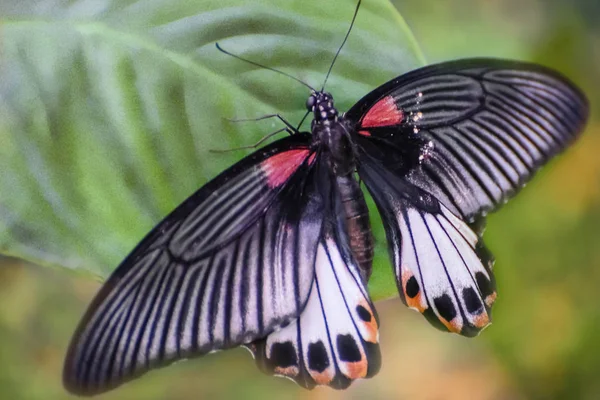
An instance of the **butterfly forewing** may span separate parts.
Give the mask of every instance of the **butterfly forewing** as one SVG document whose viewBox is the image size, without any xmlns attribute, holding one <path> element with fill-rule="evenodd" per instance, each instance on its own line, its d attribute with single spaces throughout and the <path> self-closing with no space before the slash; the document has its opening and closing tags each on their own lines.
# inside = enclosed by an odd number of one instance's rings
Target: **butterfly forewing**
<svg viewBox="0 0 600 400">
<path fill-rule="evenodd" d="M 530 179 L 537 168 L 568 145 L 579 133 L 587 117 L 588 111 L 586 98 L 567 80 L 555 72 L 534 64 L 510 61 L 476 59 L 451 62 L 425 67 L 390 81 L 363 98 L 346 115 L 356 126 L 358 144 L 371 149 L 369 153 L 379 152 L 379 158 L 400 177 L 436 196 L 448 209 L 470 222 L 480 215 L 498 208 Z"/>
<path fill-rule="evenodd" d="M 531 178 L 537 168 L 569 144 L 580 132 L 588 113 L 586 98 L 569 81 L 552 71 L 533 64 L 495 60 L 476 59 L 445 63 L 423 68 L 394 79 L 363 98 L 345 115 L 356 127 L 355 139 L 359 149 L 358 172 L 376 201 L 385 226 L 401 297 L 406 304 L 422 313 L 438 327 L 466 335 L 475 335 L 490 322 L 490 309 L 496 296 L 492 267 L 493 260 L 480 239 L 486 213 L 499 207 Z"/>
<path fill-rule="evenodd" d="M 304 307 L 313 283 L 314 263 L 322 221 L 323 208 L 314 184 L 313 158 L 303 135 L 283 139 L 245 159 L 203 187 L 157 226 L 119 267 L 103 287 L 88 310 L 73 339 L 64 368 L 64 384 L 73 392 L 87 394 L 102 392 L 155 367 L 181 358 L 239 345 L 264 336 L 298 316 Z"/>
</svg>

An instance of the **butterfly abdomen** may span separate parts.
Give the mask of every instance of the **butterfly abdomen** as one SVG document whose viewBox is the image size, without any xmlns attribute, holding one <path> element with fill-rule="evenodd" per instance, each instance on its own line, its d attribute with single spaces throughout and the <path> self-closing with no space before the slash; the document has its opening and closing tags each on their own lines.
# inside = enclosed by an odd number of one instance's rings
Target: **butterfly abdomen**
<svg viewBox="0 0 600 400">
<path fill-rule="evenodd" d="M 337 210 L 337 221 L 344 227 L 348 240 L 351 252 L 360 269 L 362 277 L 367 281 L 371 275 L 374 252 L 374 243 L 369 218 L 368 209 L 362 192 L 358 183 L 354 177 L 356 167 L 355 150 L 350 138 L 348 122 L 338 117 L 339 113 L 334 107 L 332 96 L 328 93 L 321 91 L 312 94 L 309 103 L 314 114 L 314 119 L 312 127 L 313 143 L 327 150 L 330 171 L 336 178 L 336 183 L 341 210 Z"/>
<path fill-rule="evenodd" d="M 362 192 L 357 181 L 354 178 L 353 174 L 336 177 L 340 197 L 347 235 L 349 240 L 351 251 L 361 271 L 362 276 L 368 280 L 372 271 L 372 262 L 374 254 L 374 242 L 370 224 L 368 209 Z"/>
</svg>

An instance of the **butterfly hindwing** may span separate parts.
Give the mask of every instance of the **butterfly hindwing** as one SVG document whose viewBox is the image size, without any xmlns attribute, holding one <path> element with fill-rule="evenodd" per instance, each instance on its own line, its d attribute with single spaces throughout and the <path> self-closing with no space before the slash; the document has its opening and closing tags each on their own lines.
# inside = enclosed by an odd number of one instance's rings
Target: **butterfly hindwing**
<svg viewBox="0 0 600 400">
<path fill-rule="evenodd" d="M 315 277 L 307 304 L 299 318 L 280 330 L 272 333 L 264 339 L 254 342 L 247 346 L 253 353 L 259 367 L 268 374 L 281 375 L 289 378 L 306 388 L 312 388 L 317 385 L 327 385 L 337 389 L 347 388 L 355 379 L 368 378 L 376 374 L 380 366 L 379 338 L 377 313 L 368 295 L 365 279 L 361 274 L 348 246 L 348 239 L 338 219 L 340 207 L 339 200 L 337 208 L 333 204 L 327 213 L 319 242 L 315 264 Z M 340 195 L 333 191 L 331 196 L 335 198 Z"/>
<path fill-rule="evenodd" d="M 451 211 L 470 223 L 479 216 L 499 207 L 529 180 L 537 168 L 563 149 L 577 137 L 587 117 L 588 107 L 586 98 L 572 83 L 555 72 L 537 65 L 521 62 L 486 59 L 474 59 L 448 62 L 422 68 L 396 78 L 370 93 L 344 115 L 355 124 L 357 143 L 402 178 L 434 195 Z"/>
<path fill-rule="evenodd" d="M 452 213 L 432 195 L 401 180 L 376 162 L 364 157 L 359 171 L 375 201 L 382 217 L 393 260 L 394 269 L 401 298 L 406 305 L 422 313 L 437 327 L 468 336 L 474 336 L 491 322 L 491 308 L 496 296 L 491 257 L 484 248 L 480 238 L 463 220 Z"/>
<path fill-rule="evenodd" d="M 451 213 L 440 203 L 440 213 L 423 212 L 419 207 L 406 202 L 397 218 L 402 239 L 401 258 L 397 272 L 399 278 L 399 287 L 406 304 L 425 314 L 435 324 L 438 320 L 449 331 L 469 336 L 476 334 L 491 322 L 490 310 L 496 296 L 493 290 L 491 268 L 486 268 L 485 260 L 480 259 L 477 250 L 478 238 L 463 222 Z"/>
<path fill-rule="evenodd" d="M 297 317 L 305 305 L 313 284 L 314 263 L 324 210 L 314 184 L 314 156 L 309 149 L 306 135 L 296 135 L 278 141 L 246 158 L 201 188 L 160 223 L 121 264 L 101 289 L 81 322 L 71 343 L 64 369 L 64 385 L 74 393 L 89 394 L 100 393 L 158 366 L 186 357 L 203 354 L 213 350 L 233 347 L 266 335 Z"/>
</svg>

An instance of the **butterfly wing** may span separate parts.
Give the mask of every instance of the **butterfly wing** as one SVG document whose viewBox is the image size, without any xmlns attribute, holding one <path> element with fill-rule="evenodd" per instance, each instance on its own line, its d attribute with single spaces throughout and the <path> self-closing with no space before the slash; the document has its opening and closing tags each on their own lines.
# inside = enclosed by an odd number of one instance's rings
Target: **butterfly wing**
<svg viewBox="0 0 600 400">
<path fill-rule="evenodd" d="M 355 379 L 373 377 L 380 368 L 378 321 L 377 313 L 368 295 L 366 284 L 349 249 L 349 240 L 337 218 L 343 213 L 338 191 L 331 185 L 325 198 L 332 199 L 327 208 L 322 231 L 319 241 L 315 263 L 315 276 L 307 304 L 299 318 L 283 328 L 247 346 L 252 351 L 259 367 L 266 373 L 288 377 L 303 387 L 311 389 L 317 385 L 328 385 L 337 389 L 347 388 Z M 319 178 L 324 181 L 327 173 L 319 173 Z M 335 180 L 330 176 L 329 185 Z"/>
<path fill-rule="evenodd" d="M 72 340 L 64 367 L 64 384 L 72 393 L 95 394 L 112 388 L 155 367 L 168 364 L 178 359 L 236 346 L 266 335 L 297 317 L 305 305 L 313 284 L 314 264 L 322 222 L 323 208 L 319 196 L 315 195 L 313 162 L 315 158 L 308 145 L 310 138 L 309 134 L 299 134 L 278 141 L 250 155 L 201 188 L 160 223 L 121 264 L 103 286 L 86 313 Z"/>
<path fill-rule="evenodd" d="M 376 161 L 363 156 L 360 173 L 375 201 L 382 217 L 392 256 L 400 297 L 406 305 L 422 313 L 436 327 L 467 336 L 474 336 L 491 322 L 491 307 L 496 297 L 494 278 L 492 272 L 492 259 L 478 236 L 463 220 L 456 216 L 431 194 L 400 179 Z"/>
<path fill-rule="evenodd" d="M 345 116 L 354 127 L 359 157 L 359 173 L 375 200 L 384 222 L 400 295 L 405 304 L 422 312 L 437 326 L 469 336 L 476 334 L 490 322 L 490 308 L 496 296 L 492 267 L 493 260 L 480 239 L 485 214 L 499 207 L 532 177 L 535 170 L 576 138 L 587 118 L 588 106 L 584 95 L 562 76 L 548 69 L 528 63 L 494 60 L 476 59 L 444 63 L 419 69 L 390 81 L 363 98 Z"/>
<path fill-rule="evenodd" d="M 588 105 L 584 95 L 569 81 L 554 71 L 529 63 L 488 59 L 473 59 L 456 61 L 425 67 L 401 76 L 383 85 L 363 98 L 346 113 L 346 118 L 354 123 L 359 145 L 394 171 L 396 175 L 434 195 L 451 211 L 471 223 L 484 214 L 499 207 L 530 179 L 536 169 L 562 150 L 578 136 L 588 116 Z"/>
</svg>

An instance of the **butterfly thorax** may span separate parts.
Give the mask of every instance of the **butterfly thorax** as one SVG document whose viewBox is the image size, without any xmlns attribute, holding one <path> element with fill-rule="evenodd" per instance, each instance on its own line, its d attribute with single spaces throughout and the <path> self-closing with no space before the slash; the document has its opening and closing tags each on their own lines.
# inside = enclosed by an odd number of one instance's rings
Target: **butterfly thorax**
<svg viewBox="0 0 600 400">
<path fill-rule="evenodd" d="M 311 125 L 314 145 L 327 154 L 328 165 L 335 177 L 340 210 L 337 216 L 346 233 L 352 254 L 359 266 L 364 279 L 368 280 L 371 275 L 374 246 L 374 242 L 369 219 L 368 209 L 360 186 L 355 177 L 356 167 L 356 157 L 350 134 L 350 127 L 334 106 L 332 96 L 328 93 L 322 91 L 311 94 L 307 102 L 307 108 L 313 112 L 314 117 Z"/>
<path fill-rule="evenodd" d="M 312 93 L 307 102 L 307 106 L 308 110 L 313 112 L 313 120 L 311 126 L 313 138 L 313 145 L 327 152 L 330 166 L 336 176 L 346 176 L 352 173 L 356 170 L 355 157 L 348 128 L 345 123 L 345 119 L 338 117 L 339 114 L 333 103 L 333 97 L 328 93 L 322 91 Z"/>
</svg>

